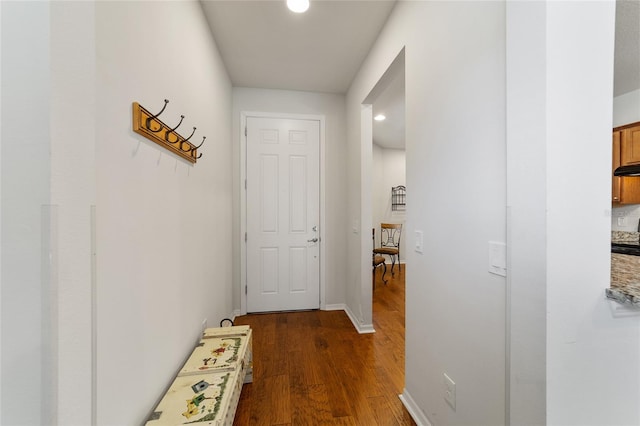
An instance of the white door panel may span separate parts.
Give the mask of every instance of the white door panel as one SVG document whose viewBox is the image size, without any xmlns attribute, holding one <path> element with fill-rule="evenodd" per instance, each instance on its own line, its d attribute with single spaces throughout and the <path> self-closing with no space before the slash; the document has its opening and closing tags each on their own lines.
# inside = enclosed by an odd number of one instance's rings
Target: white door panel
<svg viewBox="0 0 640 426">
<path fill-rule="evenodd" d="M 247 126 L 247 312 L 309 309 L 319 308 L 319 156 L 320 126 L 317 120 L 247 117 Z"/>
</svg>

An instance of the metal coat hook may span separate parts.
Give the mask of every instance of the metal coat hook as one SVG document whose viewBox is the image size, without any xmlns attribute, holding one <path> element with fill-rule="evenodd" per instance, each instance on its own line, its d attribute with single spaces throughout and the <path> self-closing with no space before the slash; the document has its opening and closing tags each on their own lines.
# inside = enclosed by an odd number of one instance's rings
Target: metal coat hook
<svg viewBox="0 0 640 426">
<path fill-rule="evenodd" d="M 164 129 L 163 128 L 162 124 L 158 129 L 154 130 L 150 127 L 151 121 L 152 121 L 161 115 L 164 111 L 166 107 L 169 102 L 169 100 L 165 99 L 164 104 L 160 112 L 146 119 L 146 128 L 150 131 L 155 133 L 159 132 Z"/>
<path fill-rule="evenodd" d="M 203 136 L 203 139 L 200 145 L 196 146 L 192 148 L 191 153 L 192 153 L 203 145 L 205 141 L 206 137 L 207 136 Z M 200 155 L 198 157 L 194 157 L 197 159 L 201 158 L 203 154 L 201 152 Z"/>
<path fill-rule="evenodd" d="M 181 114 L 179 123 L 173 128 L 169 129 L 168 128 L 165 134 L 165 140 L 170 143 L 175 143 L 179 142 L 180 138 L 178 134 L 175 141 L 171 141 L 169 137 L 181 124 L 182 123 L 185 116 Z"/>
<path fill-rule="evenodd" d="M 201 147 L 204 143 L 206 138 L 206 136 L 203 136 L 203 139 L 200 145 L 194 147 L 193 149 L 197 149 Z"/>
<path fill-rule="evenodd" d="M 185 139 L 181 140 L 180 142 L 179 149 L 185 152 L 189 152 L 194 148 L 192 148 L 190 143 L 188 143 L 188 142 L 195 133 L 196 129 L 196 127 L 193 127 L 193 130 L 190 136 Z M 183 146 L 186 142 L 188 146 L 188 149 L 186 150 L 183 149 Z"/>
<path fill-rule="evenodd" d="M 197 127 L 193 127 L 193 130 L 190 136 L 183 140 L 183 142 L 188 142 L 193 135 L 195 134 L 196 128 Z"/>
</svg>

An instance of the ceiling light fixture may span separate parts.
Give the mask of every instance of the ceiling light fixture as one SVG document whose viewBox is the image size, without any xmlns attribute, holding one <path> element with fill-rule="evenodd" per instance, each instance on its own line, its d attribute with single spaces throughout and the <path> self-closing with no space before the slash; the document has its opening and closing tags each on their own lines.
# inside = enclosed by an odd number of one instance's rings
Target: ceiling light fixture
<svg viewBox="0 0 640 426">
<path fill-rule="evenodd" d="M 374 117 L 374 120 L 378 121 L 382 121 L 386 119 L 386 116 L 382 114 L 379 114 Z"/>
<path fill-rule="evenodd" d="M 303 13 L 307 11 L 310 5 L 309 0 L 287 0 L 287 6 L 292 12 L 299 13 Z"/>
</svg>

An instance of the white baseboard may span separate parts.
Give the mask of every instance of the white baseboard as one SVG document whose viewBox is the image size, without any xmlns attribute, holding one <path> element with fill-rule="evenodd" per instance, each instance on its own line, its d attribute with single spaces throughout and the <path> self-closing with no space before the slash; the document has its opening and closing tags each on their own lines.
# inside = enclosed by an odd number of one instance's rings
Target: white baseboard
<svg viewBox="0 0 640 426">
<path fill-rule="evenodd" d="M 346 305 L 344 304 L 328 304 L 327 306 L 326 304 L 323 310 L 327 311 L 344 310 L 346 309 Z"/>
<path fill-rule="evenodd" d="M 360 324 L 356 317 L 353 313 L 348 306 L 345 306 L 344 310 L 347 315 L 358 332 L 360 334 L 376 333 L 372 324 Z"/>
<path fill-rule="evenodd" d="M 360 334 L 375 333 L 375 331 L 372 324 L 366 325 L 360 325 L 355 316 L 347 306 L 346 304 L 330 304 L 325 306 L 323 310 L 329 311 L 344 310 L 347 315 L 358 332 Z"/>
<path fill-rule="evenodd" d="M 241 315 L 241 311 L 238 309 L 237 309 L 233 311 L 229 317 L 231 320 L 235 322 L 236 317 Z"/>
<path fill-rule="evenodd" d="M 432 425 L 426 416 L 419 407 L 415 401 L 405 387 L 402 394 L 398 395 L 401 401 L 411 416 L 418 426 L 432 426 Z"/>
</svg>

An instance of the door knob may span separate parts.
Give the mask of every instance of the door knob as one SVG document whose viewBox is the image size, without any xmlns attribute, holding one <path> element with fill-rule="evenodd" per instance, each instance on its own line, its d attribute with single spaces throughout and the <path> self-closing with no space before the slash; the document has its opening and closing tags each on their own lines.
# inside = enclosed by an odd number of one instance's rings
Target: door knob
<svg viewBox="0 0 640 426">
<path fill-rule="evenodd" d="M 312 243 L 318 242 L 318 238 L 314 238 L 306 241 L 309 242 L 314 242 Z"/>
</svg>

